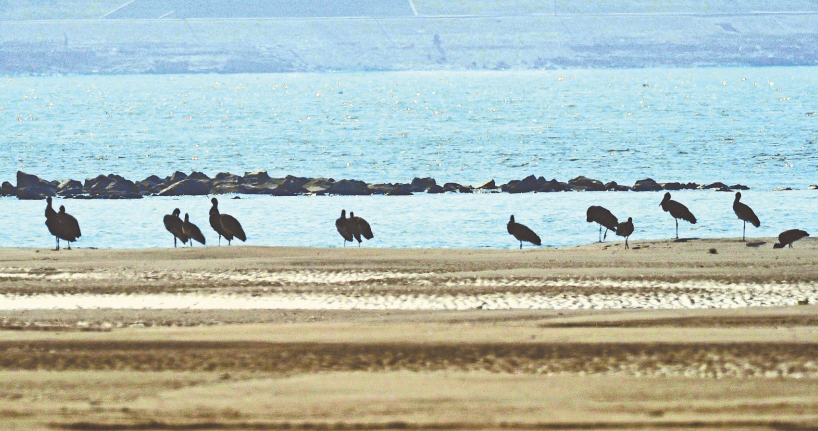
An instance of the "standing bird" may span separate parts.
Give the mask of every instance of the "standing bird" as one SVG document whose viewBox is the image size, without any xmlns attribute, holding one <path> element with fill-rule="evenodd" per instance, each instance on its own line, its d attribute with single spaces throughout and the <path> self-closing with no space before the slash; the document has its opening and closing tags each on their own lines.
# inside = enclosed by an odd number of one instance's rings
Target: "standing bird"
<svg viewBox="0 0 818 431">
<path fill-rule="evenodd" d="M 170 214 L 164 216 L 163 221 L 164 225 L 169 232 L 173 234 L 174 238 L 174 247 L 178 246 L 177 245 L 177 238 L 184 244 L 188 241 L 189 237 L 184 233 L 184 224 L 179 216 L 181 211 L 177 208 Z"/>
<path fill-rule="evenodd" d="M 347 220 L 346 225 L 346 232 L 357 240 L 359 247 L 362 241 L 361 236 L 368 240 L 375 238 L 369 224 L 364 218 L 354 216 L 354 212 L 350 212 L 350 216 Z"/>
<path fill-rule="evenodd" d="M 669 212 L 671 216 L 675 219 L 676 225 L 676 239 L 678 239 L 678 219 L 682 219 L 694 224 L 696 223 L 696 219 L 686 206 L 676 201 L 670 200 L 671 196 L 669 192 L 666 192 L 660 205 L 665 212 Z"/>
<path fill-rule="evenodd" d="M 189 221 L 189 216 L 186 212 L 183 225 L 183 232 L 190 240 L 190 245 L 192 248 L 194 239 L 204 245 L 206 241 L 205 237 L 197 226 Z"/>
<path fill-rule="evenodd" d="M 760 222 L 758 218 L 753 211 L 749 206 L 743 203 L 739 202 L 741 197 L 741 193 L 737 191 L 733 205 L 733 209 L 738 218 L 744 221 L 743 230 L 742 241 L 745 241 L 746 224 L 748 221 L 757 228 L 760 227 Z"/>
<path fill-rule="evenodd" d="M 209 221 L 211 226 L 219 235 L 219 246 L 220 244 L 220 239 L 223 235 L 228 241 L 229 246 L 234 237 L 239 239 L 244 242 L 246 240 L 246 236 L 239 222 L 233 217 L 227 214 L 220 214 L 218 208 L 218 202 L 216 198 L 212 198 L 211 201 L 213 205 L 209 212 L 210 216 Z"/>
<path fill-rule="evenodd" d="M 64 206 L 60 206 L 60 212 L 58 213 L 52 208 L 52 198 L 47 196 L 47 206 L 45 210 L 46 225 L 50 233 L 56 237 L 56 247 L 54 250 L 59 250 L 59 240 L 62 239 L 69 242 L 67 249 L 70 249 L 70 242 L 75 241 L 81 236 L 80 228 L 76 219 L 72 216 L 66 213 Z"/>
<path fill-rule="evenodd" d="M 778 237 L 779 243 L 774 244 L 773 248 L 775 249 L 784 248 L 787 244 L 792 249 L 792 243 L 809 235 L 806 231 L 798 229 L 792 229 L 782 232 Z"/>
<path fill-rule="evenodd" d="M 625 248 L 629 249 L 628 241 L 628 237 L 634 232 L 634 227 L 631 216 L 627 221 L 628 222 L 618 223 L 616 230 L 616 235 L 625 237 Z"/>
<path fill-rule="evenodd" d="M 595 222 L 600 225 L 599 232 L 599 242 L 602 242 L 607 236 L 607 231 L 610 230 L 616 232 L 618 223 L 617 219 L 610 211 L 603 207 L 599 206 L 590 206 L 587 211 L 586 216 L 586 220 L 588 223 Z M 602 235 L 602 229 L 603 225 L 606 229 L 604 238 Z"/>
<path fill-rule="evenodd" d="M 509 234 L 513 235 L 516 239 L 520 241 L 520 249 L 522 249 L 522 242 L 524 241 L 529 242 L 535 245 L 540 246 L 541 244 L 541 240 L 531 229 L 524 225 L 515 222 L 514 216 L 511 214 L 510 220 L 507 225 L 507 229 Z"/>
<path fill-rule="evenodd" d="M 346 218 L 346 214 L 345 209 L 342 209 L 341 216 L 340 218 L 336 219 L 335 225 L 338 232 L 344 239 L 344 248 L 347 241 L 352 242 L 353 240 L 353 235 L 347 231 L 347 227 L 348 219 Z"/>
<path fill-rule="evenodd" d="M 81 231 L 78 222 L 76 218 L 67 213 L 64 206 L 60 205 L 60 210 L 58 214 L 62 231 L 64 232 L 62 238 L 69 242 L 67 249 L 71 250 L 70 243 L 77 240 L 81 235 Z"/>
</svg>

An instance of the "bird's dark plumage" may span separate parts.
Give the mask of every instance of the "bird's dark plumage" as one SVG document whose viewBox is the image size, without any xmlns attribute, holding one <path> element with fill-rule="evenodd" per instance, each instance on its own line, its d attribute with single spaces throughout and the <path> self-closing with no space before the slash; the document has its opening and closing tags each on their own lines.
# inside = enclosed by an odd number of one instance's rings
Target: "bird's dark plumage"
<svg viewBox="0 0 818 431">
<path fill-rule="evenodd" d="M 586 220 L 588 223 L 595 222 L 600 225 L 600 237 L 599 242 L 602 242 L 607 236 L 607 231 L 609 230 L 616 231 L 618 223 L 617 219 L 610 211 L 603 207 L 599 206 L 590 206 L 586 213 Z M 606 227 L 605 236 L 602 237 L 601 227 Z"/>
<path fill-rule="evenodd" d="M 628 242 L 628 238 L 634 231 L 634 227 L 631 216 L 627 221 L 622 223 L 618 223 L 616 231 L 616 235 L 625 237 L 625 242 L 626 248 L 629 248 Z"/>
<path fill-rule="evenodd" d="M 539 237 L 532 230 L 526 226 L 515 222 L 514 216 L 511 214 L 510 220 L 507 225 L 507 229 L 509 234 L 513 235 L 520 243 L 520 249 L 522 249 L 522 242 L 524 241 L 529 242 L 540 247 L 541 241 Z"/>
<path fill-rule="evenodd" d="M 198 227 L 194 224 L 189 221 L 189 216 L 186 212 L 183 225 L 183 232 L 190 240 L 190 245 L 193 246 L 193 241 L 194 239 L 202 244 L 206 244 L 206 239 Z"/>
<path fill-rule="evenodd" d="M 50 233 L 56 237 L 56 246 L 55 250 L 59 250 L 59 240 L 62 239 L 69 243 L 67 249 L 71 250 L 70 243 L 75 241 L 81 236 L 81 232 L 77 219 L 65 212 L 65 207 L 61 205 L 59 213 L 55 211 L 52 206 L 52 198 L 47 196 L 47 207 L 45 211 L 46 221 L 45 223 Z"/>
<path fill-rule="evenodd" d="M 358 241 L 359 246 L 362 241 L 361 237 L 368 239 L 374 238 L 371 228 L 368 222 L 363 218 L 354 216 L 354 212 L 350 212 L 350 217 L 346 219 L 346 232 Z"/>
<path fill-rule="evenodd" d="M 184 232 L 184 224 L 179 216 L 181 212 L 177 207 L 171 214 L 164 216 L 163 221 L 164 225 L 169 232 L 173 234 L 174 238 L 174 248 L 177 244 L 176 241 L 177 237 L 184 245 L 188 240 L 188 236 Z"/>
<path fill-rule="evenodd" d="M 216 198 L 212 198 L 211 201 L 213 205 L 210 211 L 209 221 L 212 227 L 219 235 L 219 242 L 220 244 L 220 239 L 223 235 L 228 241 L 229 245 L 234 237 L 239 239 L 242 241 L 246 241 L 246 236 L 240 223 L 233 217 L 227 214 L 220 214 L 218 207 L 218 202 Z"/>
<path fill-rule="evenodd" d="M 806 231 L 798 229 L 792 229 L 782 232 L 779 236 L 779 243 L 774 244 L 774 249 L 782 248 L 788 245 L 792 249 L 792 243 L 810 235 Z"/>
<path fill-rule="evenodd" d="M 671 216 L 675 219 L 676 225 L 676 237 L 678 240 L 678 219 L 682 219 L 687 221 L 692 224 L 696 224 L 696 219 L 686 206 L 676 201 L 670 200 L 671 196 L 670 193 L 665 193 L 664 197 L 660 205 L 665 212 L 669 212 Z"/>
<path fill-rule="evenodd" d="M 745 204 L 740 202 L 741 194 L 740 192 L 737 192 L 734 200 L 733 207 L 735 213 L 739 219 L 743 220 L 743 233 L 742 240 L 745 241 L 746 222 L 750 222 L 750 223 L 757 228 L 760 227 L 760 221 L 754 212 L 749 206 Z"/>
<path fill-rule="evenodd" d="M 352 234 L 347 231 L 347 226 L 348 220 L 346 217 L 346 213 L 344 209 L 342 209 L 341 216 L 340 218 L 336 219 L 335 225 L 338 232 L 344 239 L 344 246 L 347 241 L 352 242 L 353 238 Z"/>
</svg>

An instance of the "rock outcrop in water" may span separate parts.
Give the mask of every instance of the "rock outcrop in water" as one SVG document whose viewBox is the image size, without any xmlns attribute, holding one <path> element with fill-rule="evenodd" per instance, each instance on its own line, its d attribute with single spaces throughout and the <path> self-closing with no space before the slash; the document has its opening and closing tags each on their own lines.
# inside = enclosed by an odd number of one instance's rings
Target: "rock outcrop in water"
<svg viewBox="0 0 818 431">
<path fill-rule="evenodd" d="M 747 186 L 738 184 L 730 186 L 720 182 L 703 185 L 674 182 L 659 183 L 650 178 L 636 181 L 633 187 L 621 185 L 614 181 L 607 183 L 581 175 L 566 182 L 530 175 L 520 180 L 513 180 L 498 186 L 493 179 L 477 186 L 463 185 L 452 182 L 440 186 L 434 178 L 415 178 L 409 183 L 385 183 L 369 184 L 363 181 L 351 179 L 313 178 L 290 176 L 282 178 L 272 178 L 264 169 L 240 175 L 221 173 L 212 178 L 201 172 L 193 172 L 189 175 L 178 171 L 165 178 L 152 175 L 136 183 L 116 174 L 102 175 L 81 182 L 73 179 L 47 181 L 34 175 L 18 171 L 16 187 L 7 181 L 0 188 L 0 196 L 16 196 L 20 199 L 43 199 L 49 196 L 85 199 L 133 199 L 145 196 L 181 196 L 235 194 L 259 194 L 277 196 L 318 195 L 344 195 L 348 196 L 375 195 L 403 196 L 418 193 L 490 193 L 494 192 L 523 193 L 581 191 L 617 191 L 714 190 L 718 191 L 749 190 Z"/>
</svg>

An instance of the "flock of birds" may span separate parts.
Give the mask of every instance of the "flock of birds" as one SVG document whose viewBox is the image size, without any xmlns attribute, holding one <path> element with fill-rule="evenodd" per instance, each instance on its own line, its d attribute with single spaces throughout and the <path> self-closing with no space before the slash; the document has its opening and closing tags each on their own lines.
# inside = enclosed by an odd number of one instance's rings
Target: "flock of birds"
<svg viewBox="0 0 818 431">
<path fill-rule="evenodd" d="M 630 216 L 626 222 L 619 223 L 617 217 L 604 207 L 598 206 L 590 206 L 586 213 L 586 221 L 590 223 L 595 222 L 599 224 L 599 243 L 605 239 L 609 230 L 613 231 L 617 235 L 625 238 L 625 248 L 629 248 L 628 238 L 634 231 L 633 220 Z M 682 219 L 692 224 L 697 224 L 696 218 L 685 205 L 671 199 L 671 194 L 667 192 L 660 204 L 663 210 L 668 213 L 674 218 L 676 225 L 676 237 L 678 241 L 678 220 Z M 524 241 L 538 246 L 541 245 L 541 240 L 535 232 L 526 226 L 516 222 L 512 214 L 507 225 L 508 233 L 520 242 L 520 250 Z M 752 209 L 747 205 L 741 202 L 741 193 L 737 191 L 733 205 L 733 209 L 738 218 L 743 221 L 743 228 L 742 241 L 745 241 L 746 223 L 750 222 L 754 227 L 760 227 L 760 221 Z M 792 247 L 792 243 L 809 235 L 806 231 L 798 229 L 791 229 L 781 233 L 778 237 L 779 241 L 773 247 L 777 249 L 787 246 Z M 603 226 L 606 230 L 603 237 L 602 230 Z"/>
<path fill-rule="evenodd" d="M 70 250 L 70 243 L 76 241 L 81 235 L 79 224 L 75 218 L 66 212 L 63 205 L 57 213 L 52 207 L 52 198 L 48 197 L 45 213 L 47 226 L 50 233 L 56 237 L 56 251 L 60 248 L 60 239 L 67 241 Z M 625 238 L 625 248 L 629 248 L 628 238 L 635 231 L 632 216 L 625 222 L 619 223 L 617 217 L 604 207 L 591 205 L 586 212 L 586 221 L 590 223 L 595 222 L 599 224 L 599 243 L 605 240 L 609 230 Z M 175 248 L 179 239 L 184 244 L 189 243 L 192 247 L 194 240 L 206 245 L 206 240 L 200 229 L 189 220 L 189 214 L 185 214 L 184 221 L 180 217 L 181 211 L 177 208 L 170 214 L 164 216 L 163 221 L 166 229 L 173 235 Z M 229 246 L 234 238 L 245 242 L 247 237 L 239 221 L 232 215 L 219 213 L 217 198 L 212 198 L 209 220 L 211 226 L 219 236 L 219 245 L 222 237 L 226 238 Z M 337 231 L 344 238 L 344 244 L 357 240 L 359 247 L 363 239 L 374 239 L 371 227 L 365 219 L 355 216 L 352 211 L 347 218 L 344 209 L 335 223 Z M 676 225 L 676 239 L 678 239 L 678 221 L 681 219 L 696 225 L 696 218 L 685 205 L 671 199 L 671 194 L 666 192 L 660 206 L 674 218 Z M 508 233 L 520 242 L 520 250 L 524 241 L 540 246 L 541 240 L 533 230 L 522 224 L 516 222 L 512 214 L 507 225 Z M 733 209 L 738 218 L 743 221 L 742 241 L 745 241 L 746 223 L 750 222 L 755 227 L 760 227 L 760 221 L 751 208 L 740 201 L 741 193 L 737 191 L 733 205 Z M 791 229 L 781 233 L 774 248 L 792 247 L 792 243 L 810 235 L 801 229 Z M 604 237 L 601 231 L 605 228 Z"/>
</svg>

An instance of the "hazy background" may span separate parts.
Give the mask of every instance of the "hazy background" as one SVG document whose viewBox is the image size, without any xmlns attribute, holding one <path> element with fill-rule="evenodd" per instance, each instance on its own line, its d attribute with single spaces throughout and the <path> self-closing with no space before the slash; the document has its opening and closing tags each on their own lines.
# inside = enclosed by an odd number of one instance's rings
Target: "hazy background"
<svg viewBox="0 0 818 431">
<path fill-rule="evenodd" d="M 531 70 L 535 69 L 727 66 L 818 65 L 818 0 L 750 1 L 609 1 L 591 2 L 578 0 L 534 1 L 497 0 L 493 1 L 378 0 L 347 2 L 321 0 L 308 2 L 266 1 L 98 0 L 2 0 L 0 8 L 0 72 L 8 74 L 99 73 L 227 73 L 260 72 L 434 70 Z"/>
</svg>

